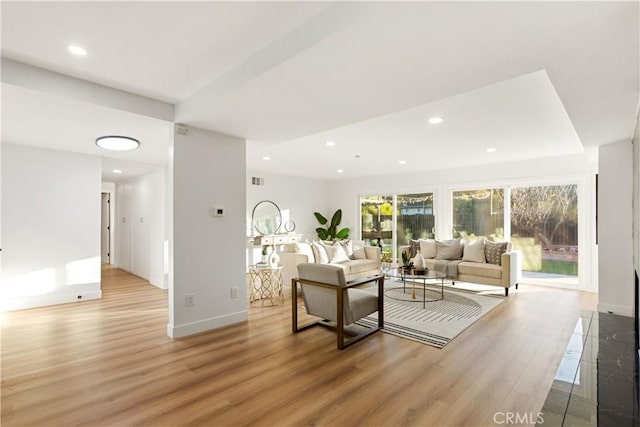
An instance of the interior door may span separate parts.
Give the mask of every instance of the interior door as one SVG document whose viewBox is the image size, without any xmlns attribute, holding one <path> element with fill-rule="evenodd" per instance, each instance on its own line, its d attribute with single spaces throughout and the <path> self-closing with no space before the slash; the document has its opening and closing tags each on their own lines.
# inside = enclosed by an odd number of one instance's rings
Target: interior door
<svg viewBox="0 0 640 427">
<path fill-rule="evenodd" d="M 102 263 L 110 263 L 110 193 L 102 193 L 101 202 L 101 259 Z"/>
</svg>

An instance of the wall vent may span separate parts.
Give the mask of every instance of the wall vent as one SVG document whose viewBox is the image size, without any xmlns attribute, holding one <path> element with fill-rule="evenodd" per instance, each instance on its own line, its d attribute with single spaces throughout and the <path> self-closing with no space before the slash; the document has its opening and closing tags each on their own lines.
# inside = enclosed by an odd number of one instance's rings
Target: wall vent
<svg viewBox="0 0 640 427">
<path fill-rule="evenodd" d="M 252 185 L 264 185 L 264 178 L 258 177 L 252 177 Z"/>
</svg>

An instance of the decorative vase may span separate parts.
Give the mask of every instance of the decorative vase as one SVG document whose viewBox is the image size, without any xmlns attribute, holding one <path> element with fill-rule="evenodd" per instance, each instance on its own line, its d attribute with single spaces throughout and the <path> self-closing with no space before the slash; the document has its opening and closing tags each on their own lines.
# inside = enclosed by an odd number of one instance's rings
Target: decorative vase
<svg viewBox="0 0 640 427">
<path fill-rule="evenodd" d="M 280 260 L 280 258 L 277 252 L 274 251 L 269 255 L 268 260 L 269 266 L 272 268 L 277 268 Z"/>
<path fill-rule="evenodd" d="M 423 257 L 420 252 L 419 250 L 413 260 L 414 268 L 417 271 L 424 271 L 425 269 L 425 261 Z"/>
</svg>

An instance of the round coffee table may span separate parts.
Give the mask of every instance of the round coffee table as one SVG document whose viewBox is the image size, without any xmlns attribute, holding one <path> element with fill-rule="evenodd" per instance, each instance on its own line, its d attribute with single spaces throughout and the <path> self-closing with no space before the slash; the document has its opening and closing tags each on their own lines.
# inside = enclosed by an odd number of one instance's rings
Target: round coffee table
<svg viewBox="0 0 640 427">
<path fill-rule="evenodd" d="M 406 295 L 406 290 L 407 280 L 411 283 L 412 287 L 411 292 L 411 301 L 419 302 L 415 290 L 416 281 L 419 286 L 422 281 L 423 292 L 423 296 L 422 300 L 423 304 L 423 308 L 426 308 L 426 302 L 432 302 L 444 299 L 444 281 L 446 276 L 444 273 L 429 269 L 423 272 L 416 272 L 413 270 L 406 270 L 402 268 L 387 268 L 382 270 L 385 277 L 401 279 L 403 284 L 402 290 Z M 428 280 L 435 281 L 440 280 L 440 290 L 439 297 L 433 298 L 426 298 L 427 288 Z"/>
</svg>

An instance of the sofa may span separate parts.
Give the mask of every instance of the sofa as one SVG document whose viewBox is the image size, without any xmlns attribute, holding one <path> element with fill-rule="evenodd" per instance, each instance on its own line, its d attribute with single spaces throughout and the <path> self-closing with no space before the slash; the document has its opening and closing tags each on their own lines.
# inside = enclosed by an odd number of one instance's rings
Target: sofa
<svg viewBox="0 0 640 427">
<path fill-rule="evenodd" d="M 377 275 L 381 270 L 381 251 L 379 247 L 369 247 L 350 240 L 331 242 L 304 242 L 282 245 L 278 251 L 282 268 L 282 276 L 285 287 L 290 287 L 291 279 L 298 276 L 297 265 L 304 263 L 315 263 L 336 265 L 342 268 L 347 282 L 357 279 Z M 289 294 L 290 289 L 285 288 Z"/>
<path fill-rule="evenodd" d="M 513 285 L 517 290 L 521 275 L 521 252 L 512 250 L 510 242 L 494 242 L 482 239 L 472 241 L 460 239 L 446 240 L 420 239 L 421 240 L 410 241 L 410 245 L 400 247 L 400 252 L 408 253 L 413 259 L 418 252 L 424 259 L 426 268 L 444 272 L 455 286 L 455 281 L 466 282 L 505 287 L 505 296 L 509 295 L 509 290 Z"/>
</svg>

